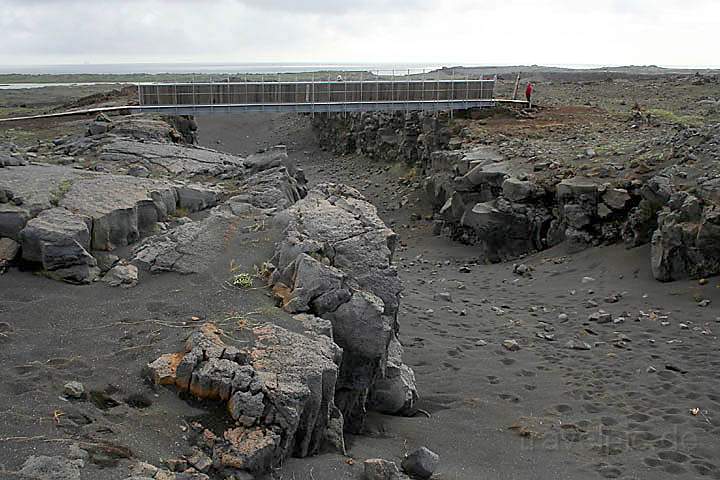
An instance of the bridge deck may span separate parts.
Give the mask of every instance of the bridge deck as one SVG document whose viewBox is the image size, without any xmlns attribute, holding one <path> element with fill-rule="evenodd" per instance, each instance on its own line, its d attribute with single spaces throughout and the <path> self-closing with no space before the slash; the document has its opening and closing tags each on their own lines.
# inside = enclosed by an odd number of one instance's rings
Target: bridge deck
<svg viewBox="0 0 720 480">
<path fill-rule="evenodd" d="M 376 110 L 446 110 L 494 106 L 494 91 L 495 79 L 432 80 L 390 79 L 361 81 L 305 81 L 283 82 L 279 81 L 204 83 L 150 83 L 138 84 L 139 107 L 144 111 L 156 111 L 170 113 L 230 112 L 237 110 L 315 112 L 369 111 Z"/>
</svg>

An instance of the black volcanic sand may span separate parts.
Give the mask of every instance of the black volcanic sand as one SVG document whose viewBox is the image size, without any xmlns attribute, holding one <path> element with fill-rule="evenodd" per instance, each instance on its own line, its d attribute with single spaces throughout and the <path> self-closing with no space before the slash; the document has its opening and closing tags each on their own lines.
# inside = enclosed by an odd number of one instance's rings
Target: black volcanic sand
<svg viewBox="0 0 720 480">
<path fill-rule="evenodd" d="M 411 220 L 431 213 L 402 177 L 413 173 L 401 165 L 386 165 L 355 157 L 336 157 L 318 149 L 306 116 L 251 114 L 199 119 L 202 144 L 243 155 L 284 142 L 312 182 L 339 181 L 358 187 L 379 209 L 380 215 L 400 234 L 402 242 L 396 260 L 406 286 L 400 320 L 406 360 L 415 370 L 423 408 L 431 417 L 402 418 L 371 414 L 365 435 L 349 438 L 349 457 L 328 454 L 309 459 L 292 459 L 270 478 L 305 480 L 360 479 L 364 458 L 379 457 L 399 461 L 405 452 L 423 444 L 442 455 L 437 479 L 587 479 L 601 478 L 672 479 L 720 478 L 720 362 L 718 348 L 720 291 L 716 277 L 703 287 L 693 280 L 662 284 L 651 279 L 648 248 L 627 251 L 620 246 L 594 249 L 567 257 L 559 248 L 521 260 L 534 269 L 530 278 L 512 274 L 512 264 L 478 265 L 473 248 L 431 235 L 429 220 Z M 0 277 L 0 480 L 19 478 L 12 474 L 30 454 L 65 455 L 74 438 L 94 453 L 82 472 L 84 480 L 124 480 L 127 476 L 127 455 L 155 464 L 188 451 L 186 424 L 199 416 L 210 427 L 223 423 L 223 414 L 206 405 L 188 403 L 169 388 L 154 388 L 142 379 L 142 366 L 163 353 L 177 351 L 192 325 L 210 319 L 231 330 L 235 323 L 268 319 L 289 326 L 264 289 L 242 290 L 227 287 L 231 263 L 247 271 L 271 256 L 278 231 L 254 231 L 250 218 L 202 275 L 144 274 L 134 289 L 66 285 L 15 268 Z M 65 381 L 81 380 L 93 397 L 87 401 L 69 402 L 61 396 Z M 627 319 L 622 323 L 599 325 L 586 319 L 600 308 Z M 564 345 L 572 337 L 592 345 L 589 351 L 569 350 Z M 507 339 L 515 339 L 521 348 L 511 353 L 501 345 Z M 623 294 L 616 304 L 603 301 L 612 294 Z M 697 307 L 700 297 L 713 301 L 708 308 Z M 452 301 L 437 300 L 437 293 L 450 293 Z M 600 307 L 585 308 L 592 298 Z"/>
<path fill-rule="evenodd" d="M 344 182 L 358 188 L 378 207 L 381 217 L 400 234 L 402 246 L 396 257 L 405 289 L 400 320 L 406 362 L 414 368 L 421 397 L 419 407 L 429 412 L 431 417 L 400 418 L 374 414 L 369 418 L 367 435 L 350 438 L 349 458 L 332 455 L 289 461 L 275 478 L 330 480 L 360 477 L 362 459 L 378 456 L 399 462 L 405 452 L 424 444 L 442 456 L 437 479 L 578 479 L 591 478 L 662 479 L 720 478 L 720 361 L 718 337 L 720 330 L 720 286 L 716 277 L 702 287 L 697 281 L 655 282 L 649 269 L 649 247 L 627 250 L 621 246 L 596 248 L 569 256 L 560 247 L 521 260 L 533 269 L 531 277 L 513 274 L 513 264 L 479 265 L 473 248 L 431 235 L 430 210 L 401 177 L 412 173 L 405 166 L 380 164 L 360 157 L 336 157 L 315 146 L 307 117 L 271 114 L 199 117 L 200 142 L 208 146 L 244 155 L 281 142 L 288 145 L 290 156 L 303 166 L 311 183 L 326 181 Z M 625 319 L 622 323 L 596 324 L 587 317 L 601 309 Z M 571 338 L 591 345 L 591 350 L 573 350 L 564 346 Z M 505 339 L 516 339 L 521 349 L 511 352 L 501 345 Z M 453 301 L 438 300 L 437 293 L 449 292 Z M 698 299 L 712 300 L 709 307 L 698 307 Z M 599 307 L 587 308 L 588 300 L 596 301 Z M 468 264 L 470 273 L 459 271 Z"/>
<path fill-rule="evenodd" d="M 100 282 L 87 286 L 73 286 L 13 268 L 0 278 L 0 362 L 3 370 L 0 385 L 0 480 L 20 478 L 12 474 L 29 455 L 66 455 L 74 439 L 93 454 L 82 472 L 83 480 L 120 480 L 129 477 L 127 463 L 121 460 L 128 455 L 156 464 L 189 451 L 186 437 L 189 422 L 199 418 L 211 427 L 224 417 L 224 409 L 216 415 L 207 415 L 215 407 L 185 402 L 171 389 L 154 387 L 143 380 L 143 366 L 164 353 L 179 351 L 191 329 L 205 321 L 215 321 L 230 333 L 238 322 L 250 323 L 270 319 L 286 327 L 291 324 L 259 281 L 254 289 L 238 289 L 227 284 L 233 272 L 250 272 L 272 255 L 279 233 L 271 228 L 256 232 L 254 219 L 248 218 L 236 224 L 206 273 L 184 276 L 172 273 L 141 274 L 138 286 L 129 289 L 109 287 Z M 63 386 L 68 381 L 82 381 L 89 395 L 85 401 L 69 401 L 62 396 Z"/>
</svg>

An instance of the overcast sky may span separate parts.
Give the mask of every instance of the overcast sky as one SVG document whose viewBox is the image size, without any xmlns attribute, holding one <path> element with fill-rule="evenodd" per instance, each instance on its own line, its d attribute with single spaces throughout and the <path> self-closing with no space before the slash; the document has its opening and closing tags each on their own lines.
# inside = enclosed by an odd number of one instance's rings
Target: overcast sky
<svg viewBox="0 0 720 480">
<path fill-rule="evenodd" d="M 680 66 L 718 66 L 718 33 L 720 29 L 720 0 L 371 0 L 361 1 L 335 0 L 0 0 L 0 65 L 169 62 L 234 63 L 265 62 L 428 63 L 478 65 L 505 64 L 650 64 Z"/>
</svg>

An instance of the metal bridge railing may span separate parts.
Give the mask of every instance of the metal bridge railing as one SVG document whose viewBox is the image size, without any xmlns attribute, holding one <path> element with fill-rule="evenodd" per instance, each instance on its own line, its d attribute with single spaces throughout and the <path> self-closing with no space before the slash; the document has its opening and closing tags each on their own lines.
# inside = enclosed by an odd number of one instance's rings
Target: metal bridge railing
<svg viewBox="0 0 720 480">
<path fill-rule="evenodd" d="M 472 77 L 468 75 L 460 78 L 453 73 L 449 75 L 442 71 L 399 74 L 395 70 L 335 72 L 321 74 L 311 73 L 235 76 L 219 81 L 179 83 L 138 83 L 138 98 L 140 106 L 147 109 L 181 107 L 211 109 L 215 107 L 243 107 L 255 109 L 281 110 L 286 106 L 288 110 L 305 111 L 354 111 L 366 109 L 425 109 L 466 108 L 475 104 L 481 105 L 492 103 L 496 78 Z"/>
</svg>

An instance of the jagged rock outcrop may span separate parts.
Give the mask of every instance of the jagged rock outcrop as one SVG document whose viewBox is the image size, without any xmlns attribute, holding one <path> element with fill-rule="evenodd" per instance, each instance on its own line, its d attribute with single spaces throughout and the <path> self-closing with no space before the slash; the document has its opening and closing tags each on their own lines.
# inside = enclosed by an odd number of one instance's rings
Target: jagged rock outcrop
<svg viewBox="0 0 720 480">
<path fill-rule="evenodd" d="M 152 116 L 144 114 L 110 117 L 101 113 L 88 128 L 87 136 L 96 136 L 112 132 L 115 135 L 143 141 L 150 141 L 195 144 L 197 140 L 197 124 L 192 116 Z"/>
<path fill-rule="evenodd" d="M 258 172 L 237 185 L 241 193 L 234 197 L 234 201 L 250 204 L 256 208 L 282 210 L 287 208 L 305 196 L 307 192 L 304 175 L 297 171 L 293 174 L 284 166 L 273 166 L 267 170 Z"/>
<path fill-rule="evenodd" d="M 313 119 L 313 125 L 317 133 L 321 146 L 340 154 L 357 152 L 369 158 L 389 162 L 404 161 L 412 164 L 427 160 L 432 152 L 446 149 L 450 140 L 450 131 L 448 127 L 448 118 L 446 114 L 434 115 L 435 114 L 414 111 L 389 113 L 383 112 L 352 113 L 346 114 L 316 114 Z"/>
<path fill-rule="evenodd" d="M 67 155 L 53 158 L 63 164 L 71 163 L 82 154 L 84 164 L 97 162 L 91 170 L 42 163 L 2 168 L 0 172 L 0 237 L 28 243 L 24 260 L 38 263 L 48 272 L 60 272 L 59 277 L 71 282 L 88 283 L 97 276 L 92 252 L 113 250 L 130 245 L 166 230 L 166 223 L 175 215 L 181 216 L 215 207 L 224 193 L 220 188 L 187 181 L 187 177 L 233 180 L 234 186 L 226 182 L 224 187 L 238 193 L 206 219 L 196 223 L 186 222 L 146 242 L 135 251 L 135 264 L 154 271 L 171 270 L 186 273 L 198 271 L 211 254 L 219 252 L 224 233 L 237 216 L 249 214 L 269 215 L 290 206 L 306 194 L 304 173 L 289 160 L 286 147 L 281 145 L 245 158 L 185 144 L 171 133 L 179 121 L 187 131 L 194 131 L 192 119 L 131 116 L 111 119 L 101 114 L 90 127 L 89 136 L 59 139 L 54 142 L 54 155 Z M 88 225 L 89 241 L 75 241 L 74 234 L 65 234 L 69 223 Z M 58 208 L 31 225 L 25 236 L 20 236 L 27 223 L 43 212 Z M 7 147 L 14 159 L 21 154 Z"/>
<path fill-rule="evenodd" d="M 640 200 L 637 206 L 630 211 L 622 228 L 622 238 L 630 248 L 649 243 L 657 226 L 657 214 L 668 202 L 674 190 L 670 176 L 660 173 L 643 183 L 640 189 Z"/>
<path fill-rule="evenodd" d="M 619 239 L 622 226 L 629 210 L 638 204 L 639 198 L 636 189 L 628 190 L 626 185 L 605 184 L 594 179 L 571 177 L 552 184 L 542 183 L 529 170 L 505 160 L 489 147 L 476 147 L 466 151 L 436 152 L 432 155 L 425 187 L 426 196 L 436 209 L 437 231 L 446 233 L 455 239 L 478 246 L 481 257 L 490 262 L 505 261 L 548 248 L 564 242 L 569 252 L 579 251 L 594 245 L 612 243 Z"/>
<path fill-rule="evenodd" d="M 720 157 L 720 125 L 709 125 L 700 129 L 682 129 L 670 142 L 675 163 L 665 168 L 642 183 L 640 189 L 641 201 L 630 213 L 623 227 L 623 237 L 628 246 L 633 247 L 651 242 L 651 263 L 653 274 L 659 281 L 669 281 L 686 278 L 700 278 L 720 273 L 718 214 L 720 202 L 720 166 L 717 162 Z"/>
<path fill-rule="evenodd" d="M 213 324 L 206 324 L 191 334 L 181 352 L 162 356 L 148 365 L 148 373 L 157 385 L 171 385 L 196 397 L 225 403 L 234 426 L 222 432 L 204 431 L 198 446 L 204 448 L 212 459 L 212 466 L 218 472 L 229 475 L 237 470 L 262 473 L 279 464 L 290 455 L 302 457 L 318 453 L 328 436 L 337 436 L 337 424 L 333 422 L 335 387 L 342 350 L 328 337 L 307 329 L 298 334 L 268 322 L 254 327 L 243 327 L 232 336 L 244 340 L 236 343 Z"/>
<path fill-rule="evenodd" d="M 672 195 L 667 205 L 658 215 L 658 227 L 652 235 L 651 263 L 653 275 L 658 281 L 669 281 L 686 278 L 698 278 L 720 274 L 720 206 L 706 202 L 686 192 L 678 192 Z"/>
<path fill-rule="evenodd" d="M 56 140 L 53 153 L 64 164 L 79 162 L 92 165 L 94 170 L 140 177 L 160 177 L 185 180 L 189 178 L 199 181 L 206 179 L 223 180 L 242 180 L 254 174 L 276 167 L 286 167 L 295 178 L 302 174 L 288 158 L 286 146 L 281 145 L 244 158 L 191 144 L 197 127 L 191 117 L 156 117 L 130 116 L 110 119 L 101 115 L 90 127 L 89 135 L 82 137 L 69 137 Z M 180 135 L 175 128 L 179 125 L 190 133 Z"/>
<path fill-rule="evenodd" d="M 389 368 L 389 345 L 397 341 L 399 300 L 402 285 L 391 262 L 398 236 L 378 218 L 375 208 L 365 200 L 359 192 L 345 185 L 323 184 L 310 191 L 307 196 L 284 213 L 284 219 L 287 223 L 284 240 L 279 243 L 274 260 L 277 269 L 271 279 L 275 293 L 282 299 L 282 308 L 291 313 L 309 313 L 331 321 L 335 341 L 344 351 L 336 392 L 336 402 L 350 431 L 362 430 L 369 399 L 377 385 L 382 388 L 375 401 L 378 409 L 395 413 L 411 409 L 417 397 L 410 368 L 402 365 L 397 348 Z"/>
<path fill-rule="evenodd" d="M 59 166 L 35 164 L 0 169 L 0 188 L 7 203 L 0 203 L 0 235 L 21 243 L 23 259 L 40 264 L 45 271 L 58 278 L 74 283 L 89 283 L 98 276 L 96 262 L 91 253 L 95 251 L 110 251 L 136 242 L 142 237 L 157 232 L 159 222 L 164 222 L 181 207 L 191 212 L 215 206 L 220 196 L 220 190 L 205 186 L 90 172 Z"/>
<path fill-rule="evenodd" d="M 245 170 L 242 158 L 212 150 L 198 147 L 159 142 L 141 141 L 130 139 L 118 138 L 104 144 L 98 148 L 98 159 L 102 162 L 112 163 L 116 162 L 128 165 L 141 165 L 153 172 L 175 176 L 203 176 L 223 178 L 233 178 L 243 176 Z"/>
<path fill-rule="evenodd" d="M 27 161 L 22 155 L 14 144 L 6 143 L 0 143 L 0 168 L 12 166 L 17 166 L 26 165 Z"/>
<path fill-rule="evenodd" d="M 92 163 L 95 170 L 137 176 L 183 177 L 216 177 L 221 179 L 242 178 L 247 172 L 243 158 L 194 145 L 196 138 L 197 125 L 191 116 L 154 116 L 134 115 L 110 118 L 102 114 L 89 127 L 88 135 L 81 137 L 65 137 L 54 141 L 53 155 L 57 156 L 63 164 L 78 162 Z"/>
<path fill-rule="evenodd" d="M 239 185 L 240 194 L 229 199 L 211 210 L 207 217 L 197 221 L 188 221 L 174 227 L 166 232 L 146 238 L 133 248 L 132 262 L 143 269 L 155 272 L 172 271 L 183 274 L 197 273 L 203 271 L 212 260 L 226 248 L 227 232 L 236 230 L 239 217 L 253 216 L 264 218 L 274 215 L 277 211 L 291 205 L 306 194 L 304 178 L 298 179 L 290 175 L 286 167 L 276 167 L 255 174 Z"/>
</svg>

